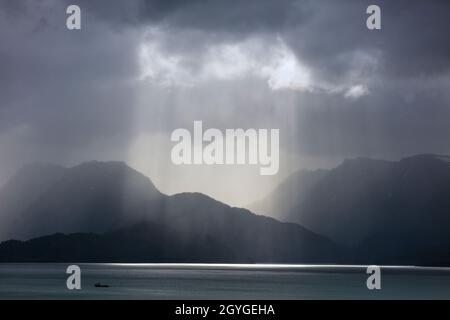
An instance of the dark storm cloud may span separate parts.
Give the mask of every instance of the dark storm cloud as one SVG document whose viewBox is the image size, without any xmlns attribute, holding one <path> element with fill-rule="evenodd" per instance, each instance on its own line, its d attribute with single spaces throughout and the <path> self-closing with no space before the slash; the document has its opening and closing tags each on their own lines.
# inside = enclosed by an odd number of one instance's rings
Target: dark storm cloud
<svg viewBox="0 0 450 320">
<path fill-rule="evenodd" d="M 208 31 L 242 33 L 267 30 L 265 31 L 277 30 L 287 23 L 290 15 L 295 11 L 298 19 L 301 11 L 296 1 L 290 0 L 273 1 L 269 0 L 247 1 L 231 0 L 227 1 L 223 0 L 134 0 L 111 3 L 111 1 L 103 0 L 92 1 L 86 0 L 78 0 L 78 4 L 103 21 L 116 25 L 127 25 L 163 23 L 174 27 L 187 28 L 194 28 Z"/>
<path fill-rule="evenodd" d="M 398 0 L 394 1 L 382 0 L 348 0 L 344 1 L 326 0 L 284 0 L 280 1 L 266 0 L 193 0 L 189 1 L 173 0 L 135 0 L 113 3 L 105 0 L 93 1 L 77 1 L 89 12 L 114 26 L 140 24 L 163 24 L 171 28 L 194 29 L 210 33 L 220 33 L 234 37 L 244 37 L 254 33 L 268 33 L 281 34 L 295 50 L 301 59 L 326 73 L 338 76 L 350 68 L 354 54 L 363 51 L 380 53 L 383 62 L 382 71 L 396 76 L 425 75 L 446 72 L 450 69 L 450 43 L 447 39 L 450 28 L 450 2 L 445 0 L 421 1 Z M 382 31 L 374 32 L 365 29 L 366 9 L 371 4 L 379 4 L 382 9 Z"/>
<path fill-rule="evenodd" d="M 450 45 L 446 38 L 450 25 L 449 13 L 450 9 L 450 2 L 442 0 L 429 1 L 307 1 L 312 16 L 307 23 L 293 28 L 288 31 L 289 43 L 306 62 L 315 66 L 326 74 L 337 75 L 344 73 L 351 68 L 353 55 L 364 52 L 378 56 L 381 60 L 380 72 L 390 76 L 406 77 L 411 76 L 424 76 L 448 72 L 450 67 Z M 369 31 L 365 26 L 364 12 L 369 4 L 379 4 L 382 11 L 382 31 Z"/>
</svg>

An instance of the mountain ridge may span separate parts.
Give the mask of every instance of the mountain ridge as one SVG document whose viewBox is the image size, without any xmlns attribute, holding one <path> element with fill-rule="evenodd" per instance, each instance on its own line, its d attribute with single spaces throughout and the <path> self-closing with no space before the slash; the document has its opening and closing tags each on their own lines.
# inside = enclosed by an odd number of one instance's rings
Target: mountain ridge
<svg viewBox="0 0 450 320">
<path fill-rule="evenodd" d="M 429 154 L 422 154 L 395 161 L 376 160 L 364 158 L 359 158 L 345 161 L 335 168 L 327 170 L 313 181 L 304 178 L 306 173 L 298 173 L 288 185 L 281 183 L 261 204 L 271 203 L 272 208 L 282 208 L 279 212 L 272 213 L 282 221 L 298 223 L 315 232 L 326 236 L 338 243 L 355 246 L 359 245 L 376 234 L 380 234 L 385 229 L 401 230 L 407 228 L 415 229 L 418 235 L 426 231 L 427 237 L 431 237 L 433 233 L 432 226 L 425 230 L 425 225 L 430 225 L 433 220 L 439 221 L 450 230 L 450 217 L 445 213 L 450 211 L 450 169 L 449 156 Z M 269 214 L 263 209 L 253 207 L 254 212 Z M 290 197 L 281 197 L 293 190 Z M 289 203 L 279 203 L 280 198 Z M 294 186 L 304 184 L 300 189 Z M 350 231 L 347 226 L 353 227 Z"/>
<path fill-rule="evenodd" d="M 117 242 L 127 243 L 130 248 L 140 248 L 144 245 L 135 240 L 133 233 L 125 231 L 140 223 L 150 223 L 149 232 L 159 235 L 148 239 L 143 236 L 149 250 L 157 256 L 186 262 L 188 258 L 178 254 L 178 247 L 189 246 L 194 261 L 253 261 L 268 262 L 285 261 L 306 262 L 335 261 L 338 257 L 339 247 L 329 240 L 298 225 L 280 222 L 272 218 L 256 215 L 246 209 L 232 207 L 200 193 L 182 193 L 169 196 L 162 194 L 147 177 L 123 163 L 115 162 L 89 162 L 65 170 L 64 174 L 43 190 L 37 199 L 21 213 L 21 222 L 11 226 L 14 239 L 30 239 L 29 241 L 6 242 L 1 245 L 0 257 L 2 261 L 22 260 L 14 255 L 25 254 L 32 262 L 48 256 L 54 250 L 59 250 L 58 243 L 63 242 L 75 252 L 84 253 L 87 261 L 91 261 L 89 248 L 98 248 L 103 246 L 104 250 L 113 250 Z M 148 260 L 147 254 L 143 248 L 134 258 Z M 45 247 L 37 245 L 43 241 L 46 243 L 50 251 L 45 253 Z M 120 256 L 111 251 L 111 259 L 120 260 Z M 118 239 L 110 239 L 111 232 L 116 232 Z M 163 249 L 168 242 L 171 244 L 166 253 Z M 126 261 L 126 251 L 123 247 L 122 256 Z M 45 242 L 45 239 L 53 239 L 57 243 Z M 34 248 L 36 252 L 27 250 L 28 246 Z M 56 232 L 60 235 L 47 238 Z M 17 250 L 7 250 L 12 246 Z M 72 236 L 81 234 L 85 236 Z"/>
<path fill-rule="evenodd" d="M 79 261 L 178 262 L 283 263 L 374 264 L 450 266 L 450 157 L 442 155 L 428 155 L 424 154 L 393 161 L 375 160 L 368 158 L 351 159 L 330 170 L 300 171 L 289 178 L 275 190 L 281 190 L 278 200 L 287 203 L 275 204 L 274 208 L 288 209 L 282 222 L 268 216 L 258 215 L 247 209 L 233 207 L 200 193 L 186 192 L 168 196 L 161 193 L 148 178 L 123 163 L 91 162 L 63 172 L 62 178 L 58 169 L 42 184 L 17 183 L 26 187 L 36 185 L 38 190 L 31 190 L 30 199 L 39 194 L 38 200 L 25 208 L 20 216 L 23 221 L 16 225 L 18 237 L 30 241 L 8 241 L 0 244 L 0 261 L 13 261 Z M 4 190 L 18 190 L 8 185 L 0 194 L 1 200 Z M 32 174 L 29 181 L 37 181 Z M 2 212 L 2 222 L 7 220 Z"/>
</svg>

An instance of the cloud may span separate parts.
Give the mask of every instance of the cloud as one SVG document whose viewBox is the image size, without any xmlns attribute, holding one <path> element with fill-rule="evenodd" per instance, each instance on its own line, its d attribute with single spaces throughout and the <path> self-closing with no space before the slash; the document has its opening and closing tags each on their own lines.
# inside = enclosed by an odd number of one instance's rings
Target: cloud
<svg viewBox="0 0 450 320">
<path fill-rule="evenodd" d="M 81 6 L 98 20 L 108 23 L 115 28 L 143 25 L 160 25 L 165 26 L 175 33 L 179 30 L 195 30 L 215 37 L 206 37 L 207 41 L 222 41 L 223 37 L 240 41 L 246 37 L 264 34 L 279 35 L 298 56 L 299 60 L 320 71 L 326 76 L 338 77 L 351 67 L 351 60 L 354 53 L 362 53 L 382 59 L 383 66 L 381 71 L 395 77 L 407 77 L 411 75 L 430 75 L 446 73 L 450 68 L 448 56 L 450 48 L 445 31 L 450 29 L 448 14 L 450 3 L 445 0 L 436 0 L 431 3 L 418 0 L 375 0 L 347 0 L 343 1 L 323 0 L 249 0 L 244 2 L 239 0 L 193 0 L 189 1 L 171 0 L 132 0 L 112 5 L 107 0 L 90 1 L 80 0 Z M 371 4 L 378 4 L 382 10 L 382 31 L 370 31 L 365 26 L 367 16 L 366 9 Z M 200 45 L 196 42 L 190 45 Z"/>
<path fill-rule="evenodd" d="M 311 92 L 326 94 L 341 94 L 350 98 L 358 98 L 369 93 L 367 85 L 360 84 L 354 85 L 355 81 L 369 81 L 362 71 L 377 64 L 377 60 L 359 53 L 354 55 L 352 64 L 354 68 L 347 78 L 335 83 L 315 77 L 314 71 L 300 61 L 295 54 L 280 37 L 250 37 L 238 42 L 220 42 L 212 43 L 201 52 L 181 51 L 173 52 L 161 45 L 167 41 L 166 34 L 158 29 L 151 31 L 151 41 L 142 43 L 139 50 L 139 57 L 141 73 L 141 79 L 150 81 L 154 84 L 166 87 L 188 87 L 201 86 L 213 81 L 236 81 L 251 77 L 265 81 L 271 90 L 291 90 L 301 92 Z"/>
<path fill-rule="evenodd" d="M 163 86 L 200 86 L 212 81 L 230 81 L 241 80 L 248 77 L 254 77 L 266 81 L 268 86 L 274 90 L 287 89 L 305 91 L 312 90 L 309 70 L 298 61 L 296 57 L 283 42 L 281 39 L 262 39 L 254 38 L 246 39 L 240 42 L 213 44 L 200 54 L 182 53 L 174 54 L 166 51 L 158 45 L 161 43 L 154 39 L 165 35 L 155 33 L 151 42 L 142 43 L 139 53 L 142 79 L 146 79 Z"/>
<path fill-rule="evenodd" d="M 364 85 L 359 84 L 359 85 L 352 86 L 352 87 L 347 90 L 344 96 L 347 98 L 351 98 L 356 99 L 366 95 L 370 93 L 369 92 L 368 88 Z"/>
</svg>

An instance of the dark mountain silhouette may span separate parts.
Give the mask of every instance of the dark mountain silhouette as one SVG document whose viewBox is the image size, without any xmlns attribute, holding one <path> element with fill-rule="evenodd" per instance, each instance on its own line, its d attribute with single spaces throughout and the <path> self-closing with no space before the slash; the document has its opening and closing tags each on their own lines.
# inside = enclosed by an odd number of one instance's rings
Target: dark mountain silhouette
<svg viewBox="0 0 450 320">
<path fill-rule="evenodd" d="M 196 235 L 187 235 L 166 227 L 152 223 L 141 223 L 133 226 L 104 234 L 80 233 L 66 235 L 59 233 L 30 240 L 25 242 L 13 240 L 0 243 L 0 262 L 6 262 L 124 262 L 134 263 L 169 262 L 231 261 L 236 258 L 231 250 L 220 244 L 212 237 Z"/>
<path fill-rule="evenodd" d="M 450 156 L 419 155 L 396 162 L 362 158 L 347 160 L 335 169 L 298 172 L 280 185 L 271 196 L 259 203 L 260 208 L 266 208 L 287 222 L 283 223 L 272 218 L 256 215 L 245 209 L 231 207 L 199 193 L 185 193 L 169 196 L 160 193 L 147 177 L 119 162 L 91 162 L 70 169 L 40 164 L 25 167 L 0 190 L 1 227 L 9 234 L 2 233 L 1 239 L 34 239 L 27 241 L 10 240 L 0 244 L 0 261 L 157 262 L 220 262 L 343 263 L 450 266 Z M 335 244 L 326 237 L 331 238 L 341 245 Z M 272 213 L 261 209 L 256 212 Z"/>
<path fill-rule="evenodd" d="M 359 249 L 354 256 L 356 260 L 400 262 L 435 264 L 450 260 L 450 157 L 433 155 L 418 155 L 394 162 L 362 158 L 346 161 L 335 169 L 315 172 L 300 172 L 279 187 L 266 199 L 254 206 L 256 212 L 268 214 L 267 210 L 274 210 L 273 214 L 281 220 L 298 223 L 315 232 L 329 237 L 336 242 L 351 245 Z M 281 211 L 275 211 L 278 206 Z"/>
<path fill-rule="evenodd" d="M 20 204 L 13 210 L 8 210 L 10 206 L 1 210 L 4 221 L 4 229 L 9 231 L 7 238 L 26 239 L 56 232 L 104 232 L 121 226 L 127 223 L 134 223 L 139 221 L 147 214 L 147 210 L 153 200 L 164 197 L 148 178 L 120 162 L 89 162 L 69 169 L 48 165 L 43 172 L 43 165 L 34 165 L 25 167 L 5 186 L 0 194 L 0 199 L 6 198 L 11 202 Z M 42 179 L 43 183 L 38 185 L 37 181 Z M 6 240 L 5 236 L 0 236 L 0 240 Z"/>
<path fill-rule="evenodd" d="M 0 244 L 0 262 L 102 262 L 147 263 L 153 262 L 166 263 L 193 263 L 197 262 L 212 263 L 324 263 L 336 262 L 338 250 L 329 241 L 319 236 L 303 237 L 302 231 L 292 224 L 283 232 L 284 227 L 283 223 L 278 223 L 278 230 L 271 232 L 265 225 L 253 226 L 247 226 L 258 231 L 264 230 L 270 234 L 266 237 L 262 236 L 254 236 L 254 232 L 248 233 L 233 233 L 228 236 L 224 236 L 225 232 L 218 236 L 208 232 L 200 233 L 193 233 L 183 232 L 169 226 L 151 222 L 145 222 L 104 234 L 80 233 L 65 235 L 60 233 L 29 240 L 24 242 L 15 240 L 6 241 Z M 227 226 L 223 230 L 230 230 Z"/>
<path fill-rule="evenodd" d="M 39 238 L 28 241 L 5 241 L 0 246 L 0 261 L 122 261 L 127 262 L 164 261 L 281 262 L 336 262 L 339 256 L 339 248 L 329 240 L 295 224 L 282 223 L 272 218 L 258 216 L 245 209 L 233 208 L 201 194 L 189 193 L 167 196 L 159 192 L 148 178 L 120 162 L 91 162 L 69 169 L 64 169 L 60 175 L 38 190 L 31 190 L 35 195 L 30 203 L 22 207 L 20 223 L 8 225 L 15 239 Z M 9 193 L 10 197 L 20 199 L 22 190 L 17 187 L 17 194 Z M 1 191 L 13 189 L 14 179 Z M 3 217 L 7 216 L 9 212 L 4 212 Z M 23 172 L 18 175 L 27 176 Z"/>
</svg>

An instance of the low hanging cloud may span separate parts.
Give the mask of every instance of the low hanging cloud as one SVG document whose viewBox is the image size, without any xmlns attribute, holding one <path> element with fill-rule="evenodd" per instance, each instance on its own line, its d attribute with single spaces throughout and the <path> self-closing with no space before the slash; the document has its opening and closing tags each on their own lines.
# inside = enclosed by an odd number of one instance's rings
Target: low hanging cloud
<svg viewBox="0 0 450 320">
<path fill-rule="evenodd" d="M 367 87 L 363 85 L 357 85 L 350 87 L 345 93 L 345 97 L 349 98 L 353 98 L 356 99 L 365 95 L 369 94 L 369 91 Z"/>
<path fill-rule="evenodd" d="M 306 67 L 301 65 L 293 53 L 281 39 L 261 40 L 257 38 L 253 38 L 235 43 L 221 43 L 212 45 L 199 55 L 192 55 L 179 53 L 173 55 L 160 47 L 157 40 L 141 44 L 140 50 L 140 61 L 143 79 L 151 80 L 162 86 L 200 86 L 211 81 L 224 81 L 241 80 L 248 77 L 254 77 L 266 81 L 268 86 L 274 90 L 289 89 L 303 91 L 309 91 L 313 89 L 310 77 L 310 72 Z M 154 36 L 152 39 L 158 38 Z"/>
<path fill-rule="evenodd" d="M 339 94 L 356 99 L 369 93 L 368 86 L 357 82 L 367 80 L 359 73 L 370 64 L 376 64 L 376 61 L 362 61 L 364 58 L 356 59 L 352 73 L 347 80 L 336 83 L 328 82 L 315 78 L 313 70 L 302 64 L 294 53 L 279 36 L 262 38 L 253 37 L 245 39 L 239 42 L 221 42 L 212 44 L 201 52 L 178 52 L 174 53 L 162 47 L 161 44 L 166 42 L 165 33 L 154 29 L 146 38 L 151 38 L 150 41 L 142 43 L 139 49 L 139 57 L 141 69 L 141 79 L 151 81 L 156 85 L 167 87 L 191 87 L 204 85 L 212 81 L 236 81 L 251 77 L 265 81 L 271 90 L 292 90 L 302 92 L 316 92 L 326 94 Z"/>
</svg>

